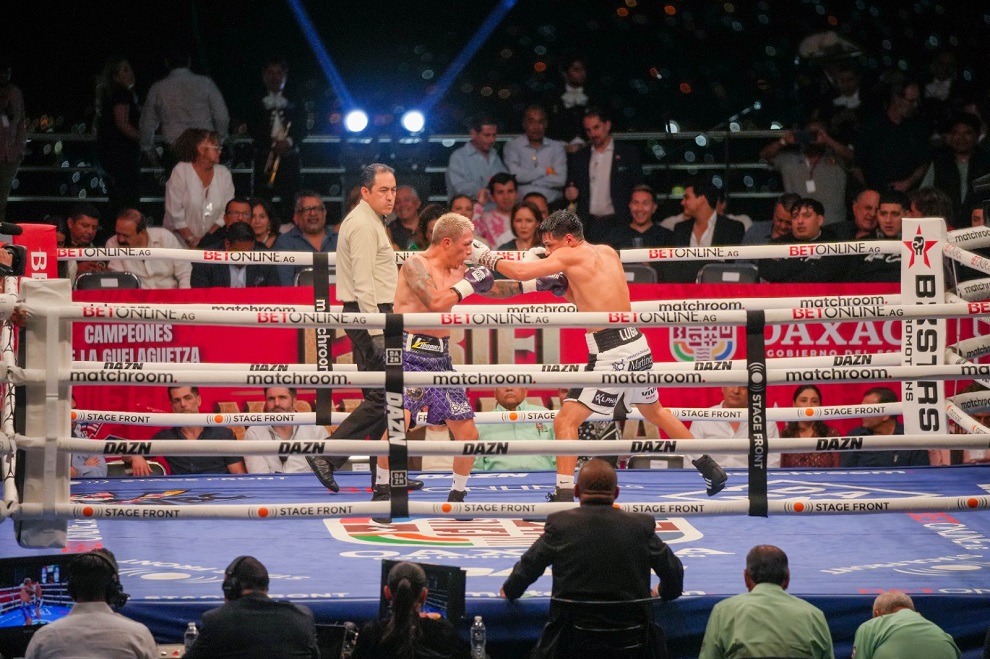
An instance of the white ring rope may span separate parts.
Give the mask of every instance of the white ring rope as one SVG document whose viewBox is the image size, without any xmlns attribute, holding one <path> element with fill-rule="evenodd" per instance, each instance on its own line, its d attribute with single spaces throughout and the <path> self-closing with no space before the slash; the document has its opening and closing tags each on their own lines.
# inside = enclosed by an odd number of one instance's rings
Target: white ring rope
<svg viewBox="0 0 990 659">
<path fill-rule="evenodd" d="M 810 256 L 843 256 L 877 254 L 900 254 L 903 248 L 903 242 L 889 240 L 855 241 L 836 243 L 798 243 L 779 245 L 749 245 L 725 247 L 671 247 L 626 249 L 619 252 L 622 263 L 638 263 L 662 261 L 686 261 L 720 259 L 771 259 L 804 258 Z"/>
<path fill-rule="evenodd" d="M 955 294 L 948 293 L 946 297 L 946 302 L 962 301 L 967 302 L 984 300 L 990 298 L 990 278 L 979 278 L 958 283 L 956 287 Z"/>
<path fill-rule="evenodd" d="M 813 357 L 767 358 L 767 366 L 773 368 L 829 367 L 854 361 L 859 365 L 886 366 L 899 366 L 902 362 L 901 352 L 835 355 Z M 319 371 L 318 365 L 310 363 L 269 363 L 251 364 L 227 362 L 211 362 L 207 364 L 191 362 L 167 364 L 170 371 L 201 371 L 207 368 L 211 371 L 268 371 L 283 372 L 291 370 L 297 372 L 312 372 Z M 454 364 L 454 371 L 473 372 L 584 372 L 586 363 L 562 363 L 555 364 Z M 746 371 L 746 360 L 701 360 L 692 362 L 666 362 L 655 364 L 655 369 L 670 372 L 711 371 Z M 154 370 L 163 366 L 160 362 L 72 361 L 72 371 L 132 370 Z M 334 364 L 334 371 L 349 372 L 359 371 L 355 364 Z M 29 372 L 40 372 L 39 368 Z M 26 374 L 29 369 L 22 369 Z"/>
<path fill-rule="evenodd" d="M 432 372 L 405 372 L 402 379 L 406 387 L 467 388 L 505 386 L 585 387 L 595 385 L 618 388 L 737 386 L 747 386 L 747 374 L 732 371 L 690 372 L 658 370 L 603 372 L 492 372 L 466 369 L 462 371 Z M 77 385 L 125 384 L 140 386 L 215 386 L 232 385 L 331 388 L 384 388 L 386 376 L 384 372 L 305 372 L 216 371 L 129 370 L 103 369 L 95 371 L 58 370 L 58 383 Z M 990 376 L 990 364 L 967 364 L 921 366 L 836 366 L 824 368 L 810 367 L 806 369 L 766 369 L 767 385 L 782 384 L 873 382 L 911 380 L 959 380 Z M 43 371 L 10 367 L 7 380 L 18 385 L 42 381 Z"/>
<path fill-rule="evenodd" d="M 52 512 L 60 519 L 82 519 L 105 518 L 137 520 L 160 519 L 222 519 L 253 520 L 383 516 L 389 513 L 389 502 L 321 503 L 201 505 L 197 506 L 148 504 L 139 506 L 90 503 L 56 504 Z M 875 498 L 852 501 L 841 499 L 812 500 L 807 498 L 771 499 L 768 503 L 769 512 L 776 514 L 810 515 L 817 514 L 861 514 L 883 512 L 967 511 L 986 510 L 990 505 L 990 495 L 970 496 L 923 496 L 899 498 Z M 410 517 L 461 517 L 468 515 L 474 518 L 529 517 L 544 517 L 552 513 L 576 507 L 578 503 L 536 503 L 514 502 L 447 503 L 410 501 L 408 505 Z M 686 515 L 745 515 L 748 511 L 748 502 L 744 500 L 699 500 L 664 503 L 616 503 L 615 507 L 632 512 L 642 512 L 657 516 Z M 41 519 L 46 513 L 40 504 L 15 504 L 10 516 L 20 520 Z"/>
<path fill-rule="evenodd" d="M 947 243 L 943 249 L 944 254 L 951 259 L 969 267 L 980 271 L 990 275 L 990 260 L 976 253 L 960 248 L 959 246 Z"/>
<path fill-rule="evenodd" d="M 990 246 L 990 227 L 986 226 L 968 227 L 946 232 L 948 242 L 968 250 Z"/>
<path fill-rule="evenodd" d="M 804 298 L 775 298 L 751 297 L 734 299 L 704 298 L 685 300 L 651 300 L 631 302 L 631 311 L 705 311 L 750 310 L 804 308 L 848 307 L 870 305 L 898 305 L 902 302 L 900 294 L 865 294 L 840 296 L 812 296 Z M 176 306 L 184 310 L 199 311 L 241 311 L 262 312 L 313 311 L 313 305 L 294 304 L 216 303 L 212 304 L 194 303 L 184 303 Z M 526 303 L 507 305 L 500 310 L 536 313 L 558 312 L 571 313 L 578 311 L 576 305 L 567 302 L 539 303 Z M 451 313 L 483 313 L 501 309 L 494 305 L 457 304 L 453 307 Z M 329 305 L 327 311 L 338 312 L 343 309 L 343 305 Z M 112 306 L 113 303 L 91 302 L 89 306 Z M 149 307 L 153 305 L 134 303 L 134 307 Z"/>
<path fill-rule="evenodd" d="M 488 454 L 509 455 L 572 455 L 674 454 L 679 452 L 702 453 L 748 454 L 750 446 L 749 439 L 653 439 L 584 441 L 580 440 L 418 441 L 407 442 L 409 454 L 421 456 L 455 456 Z M 351 455 L 359 445 L 361 454 L 388 455 L 388 441 L 326 440 L 271 442 L 240 441 L 233 447 L 230 440 L 152 440 L 120 440 L 106 443 L 104 454 L 166 455 L 290 455 L 294 454 Z M 819 438 L 775 438 L 767 442 L 764 453 L 832 451 L 842 452 L 941 448 L 958 449 L 989 449 L 990 443 L 984 434 L 928 435 L 924 434 Z M 56 439 L 58 450 L 64 452 L 92 452 L 95 447 L 93 440 L 69 437 Z M 45 448 L 46 438 L 14 435 L 19 449 L 38 450 Z"/>
<path fill-rule="evenodd" d="M 658 261 L 687 261 L 717 259 L 760 259 L 801 258 L 809 256 L 842 256 L 876 254 L 901 254 L 902 242 L 889 241 L 857 241 L 838 243 L 824 243 L 784 245 L 755 245 L 731 247 L 674 247 L 619 250 L 620 259 L 625 263 L 640 263 Z M 313 252 L 278 252 L 266 251 L 236 252 L 163 248 L 58 248 L 57 259 L 61 261 L 100 260 L 143 260 L 154 258 L 193 263 L 264 263 L 280 265 L 313 265 Z M 523 260 L 528 253 L 515 251 L 494 251 L 497 255 L 508 260 Z M 396 261 L 400 264 L 414 252 L 396 251 Z M 329 265 L 335 265 L 336 252 L 327 252 Z"/>
<path fill-rule="evenodd" d="M 337 313 L 310 311 L 274 312 L 184 310 L 174 305 L 75 304 L 67 305 L 40 305 L 26 302 L 18 306 L 31 317 L 59 317 L 67 320 L 97 322 L 113 322 L 170 323 L 191 325 L 328 327 L 384 329 L 387 313 Z M 405 326 L 422 329 L 479 328 L 502 328 L 518 326 L 569 328 L 646 326 L 659 327 L 742 325 L 746 324 L 746 310 L 704 312 L 685 311 L 537 313 L 504 311 L 505 307 L 494 307 L 495 310 L 480 313 L 402 313 Z M 769 309 L 765 313 L 766 324 L 817 323 L 825 321 L 933 319 L 970 318 L 990 315 L 990 302 L 972 302 L 965 304 L 884 305 L 845 307 Z"/>
<path fill-rule="evenodd" d="M 958 357 L 968 361 L 982 357 L 990 354 L 990 336 L 978 336 L 962 340 L 953 345 L 948 347 L 946 356 L 949 357 L 949 352 Z"/>
<path fill-rule="evenodd" d="M 946 406 L 946 413 L 948 417 L 967 433 L 977 435 L 986 435 L 990 434 L 990 428 L 988 428 L 976 420 L 957 406 L 949 401 Z M 974 447 L 978 450 L 985 447 Z"/>
<path fill-rule="evenodd" d="M 71 412 L 74 423 L 111 423 L 124 425 L 182 427 L 229 426 L 316 425 L 316 412 L 173 413 L 148 413 L 116 412 L 78 409 Z M 869 405 L 827 406 L 796 408 L 767 408 L 767 420 L 778 422 L 842 419 L 897 415 L 902 414 L 902 403 Z M 552 421 L 559 410 L 482 411 L 475 414 L 475 424 L 534 423 Z M 670 414 L 681 420 L 708 420 L 718 422 L 744 421 L 748 419 L 748 409 L 666 408 Z M 350 415 L 346 412 L 331 411 L 330 425 L 338 425 Z M 615 420 L 611 415 L 593 414 L 586 419 L 592 422 Z M 635 411 L 626 415 L 626 419 L 637 421 L 646 419 L 641 412 Z M 428 413 L 419 413 L 414 417 L 419 425 L 426 425 Z"/>
</svg>

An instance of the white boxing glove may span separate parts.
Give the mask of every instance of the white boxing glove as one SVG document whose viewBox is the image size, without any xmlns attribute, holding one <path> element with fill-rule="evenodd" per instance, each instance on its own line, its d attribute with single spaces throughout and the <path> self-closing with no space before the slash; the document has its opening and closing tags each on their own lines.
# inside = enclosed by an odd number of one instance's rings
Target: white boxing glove
<svg viewBox="0 0 990 659">
<path fill-rule="evenodd" d="M 539 261 L 546 257 L 546 248 L 542 246 L 538 246 L 529 249 L 525 252 L 520 260 L 523 262 Z"/>
<path fill-rule="evenodd" d="M 477 239 L 472 242 L 472 250 L 471 261 L 477 265 L 483 266 L 495 272 L 497 262 L 502 259 Z"/>
</svg>

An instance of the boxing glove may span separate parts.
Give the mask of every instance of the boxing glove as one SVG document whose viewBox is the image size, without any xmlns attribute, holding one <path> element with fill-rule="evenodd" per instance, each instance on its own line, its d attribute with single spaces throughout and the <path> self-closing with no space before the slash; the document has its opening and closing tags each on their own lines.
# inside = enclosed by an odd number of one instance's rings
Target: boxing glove
<svg viewBox="0 0 990 659">
<path fill-rule="evenodd" d="M 488 291 L 493 287 L 494 279 L 492 272 L 487 267 L 476 267 L 467 270 L 463 279 L 450 288 L 456 292 L 461 300 L 473 293 L 483 293 Z"/>
<path fill-rule="evenodd" d="M 523 262 L 539 261 L 546 257 L 546 247 L 538 246 L 530 249 L 523 253 L 523 255 L 520 260 Z"/>
<path fill-rule="evenodd" d="M 543 292 L 548 291 L 557 297 L 561 297 L 565 295 L 568 289 L 569 283 L 567 277 L 562 273 L 555 274 L 521 282 L 522 293 L 527 293 L 537 291 Z"/>
<path fill-rule="evenodd" d="M 496 264 L 501 258 L 492 251 L 477 239 L 472 242 L 472 251 L 471 260 L 475 265 L 482 266 L 491 270 L 496 270 Z"/>
</svg>

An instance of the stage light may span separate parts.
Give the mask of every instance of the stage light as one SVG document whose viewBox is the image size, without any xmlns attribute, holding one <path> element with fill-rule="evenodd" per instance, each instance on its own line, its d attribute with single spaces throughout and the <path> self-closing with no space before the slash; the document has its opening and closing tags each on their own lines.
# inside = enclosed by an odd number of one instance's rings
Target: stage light
<svg viewBox="0 0 990 659">
<path fill-rule="evenodd" d="M 320 38 L 313 23 L 302 5 L 301 0 L 287 0 L 289 7 L 296 19 L 304 36 L 314 54 L 317 62 L 323 71 L 334 92 L 343 102 L 345 107 L 355 104 L 352 97 Z"/>
<path fill-rule="evenodd" d="M 519 0 L 500 0 L 493 10 L 454 59 L 440 78 L 427 94 L 421 107 L 428 112 L 444 95 L 484 43 L 491 35 L 505 16 Z"/>
<path fill-rule="evenodd" d="M 402 115 L 401 120 L 401 124 L 404 129 L 411 133 L 419 133 L 425 128 L 425 118 L 422 112 L 415 110 L 411 110 Z"/>
<path fill-rule="evenodd" d="M 350 132 L 356 133 L 360 132 L 366 128 L 369 121 L 368 116 L 363 110 L 351 110 L 344 116 L 344 124 L 346 129 Z"/>
</svg>

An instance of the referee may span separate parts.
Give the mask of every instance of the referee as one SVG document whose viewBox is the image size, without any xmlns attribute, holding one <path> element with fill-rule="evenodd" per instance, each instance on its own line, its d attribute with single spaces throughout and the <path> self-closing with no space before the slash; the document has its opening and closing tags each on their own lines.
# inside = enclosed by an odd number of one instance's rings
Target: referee
<svg viewBox="0 0 990 659">
<path fill-rule="evenodd" d="M 394 250 L 385 228 L 384 218 L 392 212 L 396 191 L 396 181 L 393 168 L 376 162 L 366 166 L 361 171 L 361 201 L 344 219 L 340 226 L 336 255 L 337 297 L 343 304 L 343 312 L 392 313 L 398 274 Z M 380 439 L 385 432 L 387 420 L 384 389 L 364 389 L 364 400 L 331 435 L 330 439 Z M 381 329 L 345 329 L 346 334 L 351 341 L 354 358 L 359 370 L 384 370 L 385 340 Z M 347 461 L 348 456 L 306 457 L 311 468 L 324 486 L 336 493 L 340 490 L 333 473 Z M 409 480 L 409 489 L 423 488 L 423 481 Z M 375 473 L 372 469 L 372 483 L 374 487 Z"/>
</svg>

